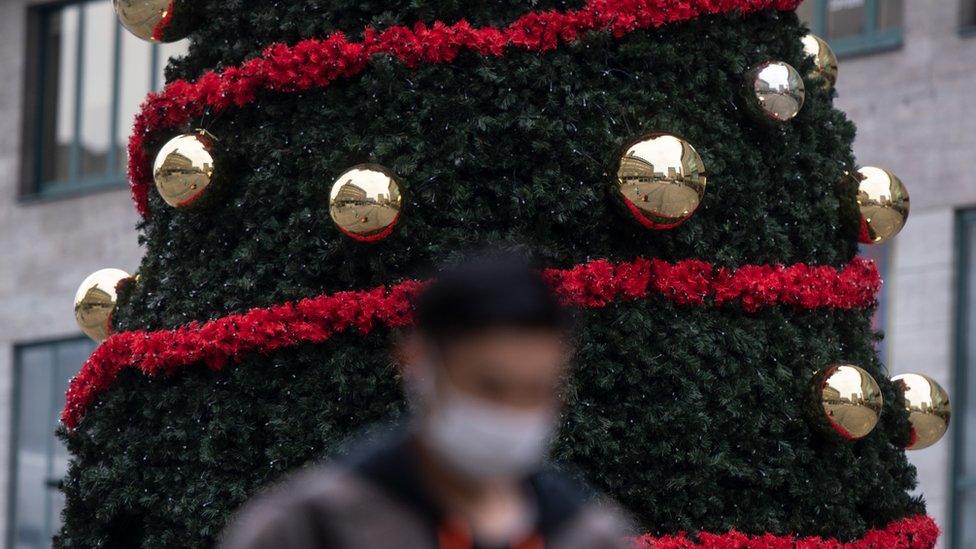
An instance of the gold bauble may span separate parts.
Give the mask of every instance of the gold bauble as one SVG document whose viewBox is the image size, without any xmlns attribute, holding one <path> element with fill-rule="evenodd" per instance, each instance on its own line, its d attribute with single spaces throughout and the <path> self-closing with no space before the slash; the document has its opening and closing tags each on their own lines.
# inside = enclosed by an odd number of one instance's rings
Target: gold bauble
<svg viewBox="0 0 976 549">
<path fill-rule="evenodd" d="M 382 166 L 374 164 L 362 164 L 347 170 L 333 184 L 330 194 L 330 216 L 340 231 L 356 241 L 369 242 L 381 240 L 390 235 L 399 220 L 402 207 L 401 185 L 398 179 L 393 172 Z"/>
<path fill-rule="evenodd" d="M 214 161 L 214 139 L 208 134 L 201 132 L 177 136 L 165 144 L 157 155 L 154 164 L 154 178 L 157 190 L 166 203 L 176 208 L 184 208 L 192 205 L 201 199 L 212 185 L 215 172 Z"/>
<path fill-rule="evenodd" d="M 825 433 L 839 436 L 845 440 L 852 441 L 858 440 L 868 435 L 874 428 L 880 419 L 883 403 L 883 399 L 879 385 L 870 374 L 861 368 L 851 365 L 838 364 L 829 366 L 816 374 L 810 382 L 810 394 L 807 408 L 811 421 Z"/>
<path fill-rule="evenodd" d="M 802 38 L 802 42 L 805 54 L 813 58 L 814 68 L 809 75 L 821 78 L 823 81 L 823 88 L 829 91 L 836 85 L 838 74 L 838 61 L 834 52 L 827 42 L 815 34 L 810 33 Z"/>
<path fill-rule="evenodd" d="M 179 3 L 175 0 L 113 0 L 113 5 L 118 18 L 123 27 L 139 38 L 151 42 L 172 42 L 180 40 L 186 37 L 187 32 L 175 33 L 171 23 L 175 15 L 173 11 Z"/>
<path fill-rule="evenodd" d="M 910 208 L 910 201 L 908 192 L 902 181 L 888 170 L 874 167 L 864 167 L 857 171 L 858 187 L 857 201 L 861 217 L 859 238 L 862 243 L 873 244 L 885 242 L 899 233 L 908 219 Z"/>
<path fill-rule="evenodd" d="M 903 374 L 891 379 L 903 393 L 911 427 L 911 435 L 907 450 L 918 450 L 930 447 L 937 442 L 944 436 L 948 429 L 951 413 L 951 408 L 948 394 L 943 387 L 927 376 L 919 374 Z"/>
<path fill-rule="evenodd" d="M 127 272 L 117 269 L 102 269 L 88 276 L 79 287 L 74 297 L 74 312 L 77 323 L 84 333 L 94 340 L 100 342 L 106 339 L 111 331 L 111 317 L 117 302 L 116 288 L 120 281 L 131 277 Z"/>
<path fill-rule="evenodd" d="M 780 61 L 768 61 L 751 68 L 747 73 L 745 79 L 745 91 L 747 102 L 758 115 L 776 122 L 786 122 L 798 115 L 805 101 L 805 89 L 802 77 L 791 65 Z"/>
<path fill-rule="evenodd" d="M 666 133 L 656 132 L 644 136 L 624 149 L 618 164 L 614 189 L 614 194 L 639 223 L 650 229 L 668 229 L 676 227 L 691 217 L 700 205 L 705 193 L 707 178 L 701 157 L 690 143 L 679 137 Z"/>
</svg>

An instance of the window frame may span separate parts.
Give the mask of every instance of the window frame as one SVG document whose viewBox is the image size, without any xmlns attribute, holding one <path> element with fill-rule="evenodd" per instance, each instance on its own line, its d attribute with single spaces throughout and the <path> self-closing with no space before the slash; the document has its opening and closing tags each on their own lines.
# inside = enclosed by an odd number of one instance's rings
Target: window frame
<svg viewBox="0 0 976 549">
<path fill-rule="evenodd" d="M 829 0 L 814 0 L 813 20 L 809 22 L 811 29 L 814 33 L 827 39 L 838 57 L 852 57 L 885 52 L 900 49 L 904 43 L 904 19 L 900 27 L 884 30 L 878 29 L 879 9 L 879 0 L 864 0 L 865 18 L 865 31 L 859 35 L 837 39 L 828 39 L 827 27 L 829 4 Z"/>
<path fill-rule="evenodd" d="M 23 363 L 21 357 L 25 351 L 38 348 L 46 348 L 53 353 L 57 353 L 60 346 L 91 341 L 85 335 L 78 335 L 13 344 L 12 351 L 12 371 L 10 433 L 8 438 L 10 451 L 7 468 L 8 485 L 6 490 L 7 506 L 4 511 L 7 525 L 4 547 L 11 548 L 15 547 L 16 537 L 18 469 L 19 465 L 18 452 L 22 397 Z M 54 458 L 56 435 L 52 429 L 46 450 L 49 462 Z M 53 375 L 51 386 L 51 397 L 55 399 L 62 397 L 57 390 L 57 376 Z M 52 478 L 47 478 L 47 489 L 58 489 L 56 485 L 51 484 Z M 50 510 L 47 510 L 46 517 L 50 517 Z M 52 366 L 57 367 L 56 361 Z"/>
<path fill-rule="evenodd" d="M 113 172 L 113 167 L 118 166 L 120 148 L 126 144 L 127 135 L 119 131 L 122 79 L 120 75 L 124 39 L 122 26 L 115 23 L 111 37 L 111 95 L 109 113 L 109 145 L 106 160 L 106 173 L 95 176 L 81 175 L 81 146 L 85 74 L 86 5 L 108 0 L 56 0 L 27 6 L 27 64 L 25 90 L 20 200 L 25 202 L 73 196 L 103 190 L 114 190 L 124 188 L 128 179 L 125 171 Z M 44 148 L 45 95 L 50 84 L 45 77 L 51 59 L 48 40 L 51 20 L 57 12 L 72 6 L 79 6 L 78 30 L 71 58 L 63 61 L 74 64 L 75 76 L 71 93 L 71 125 L 72 139 L 70 144 L 68 178 L 44 181 L 42 166 L 49 151 Z M 159 43 L 150 43 L 148 91 L 159 90 L 161 83 L 159 72 L 162 54 Z"/>
<path fill-rule="evenodd" d="M 976 493 L 976 476 L 964 477 L 963 472 L 965 425 L 964 419 L 967 406 L 976 405 L 967 401 L 969 377 L 976 374 L 969 371 L 972 364 L 976 362 L 976 356 L 969 356 L 967 341 L 968 333 L 976 319 L 976 311 L 970 311 L 967 307 L 972 293 L 976 291 L 976 287 L 970 287 L 969 281 L 976 257 L 969 252 L 973 244 L 968 237 L 969 233 L 976 225 L 976 208 L 959 212 L 956 219 L 956 281 L 955 342 L 953 388 L 951 399 L 955 420 L 951 426 L 951 468 L 949 494 L 950 535 L 948 545 L 950 549 L 962 549 L 960 542 L 963 520 L 962 496 L 968 492 Z"/>
</svg>

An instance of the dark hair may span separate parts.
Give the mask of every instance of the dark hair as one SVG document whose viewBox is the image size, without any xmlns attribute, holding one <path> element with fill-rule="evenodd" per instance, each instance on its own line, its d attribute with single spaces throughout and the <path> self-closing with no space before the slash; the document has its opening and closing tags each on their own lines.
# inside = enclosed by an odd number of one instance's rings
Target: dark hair
<svg viewBox="0 0 976 549">
<path fill-rule="evenodd" d="M 528 260 L 522 256 L 508 254 L 488 253 L 469 257 L 464 261 L 441 270 L 435 279 L 419 297 L 416 303 L 416 330 L 437 341 L 464 336 L 491 328 L 517 328 L 550 329 L 568 334 L 573 330 L 574 316 L 570 310 L 563 306 L 539 270 L 533 268 Z"/>
</svg>

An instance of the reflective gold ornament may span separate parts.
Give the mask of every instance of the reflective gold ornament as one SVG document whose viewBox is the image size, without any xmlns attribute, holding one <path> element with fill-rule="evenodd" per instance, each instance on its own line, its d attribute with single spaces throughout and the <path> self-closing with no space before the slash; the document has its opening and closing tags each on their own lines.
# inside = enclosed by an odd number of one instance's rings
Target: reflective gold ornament
<svg viewBox="0 0 976 549">
<path fill-rule="evenodd" d="M 808 407 L 808 414 L 815 425 L 826 433 L 839 436 L 845 440 L 853 441 L 863 438 L 872 431 L 879 421 L 883 404 L 883 399 L 879 385 L 869 373 L 855 365 L 831 365 L 817 373 L 811 381 Z"/>
<path fill-rule="evenodd" d="M 951 409 L 948 392 L 936 382 L 927 376 L 919 374 L 904 374 L 891 379 L 903 393 L 911 425 L 911 435 L 907 450 L 918 450 L 930 447 L 937 442 L 944 436 L 948 429 L 951 413 Z"/>
<path fill-rule="evenodd" d="M 215 171 L 214 164 L 214 139 L 208 134 L 201 132 L 177 136 L 165 144 L 157 155 L 154 164 L 154 178 L 157 190 L 167 204 L 176 208 L 184 208 L 192 205 L 201 199 L 212 185 Z"/>
<path fill-rule="evenodd" d="M 813 58 L 814 68 L 811 72 L 811 76 L 816 76 L 823 79 L 823 87 L 827 90 L 833 89 L 836 84 L 838 73 L 838 61 L 835 54 L 827 42 L 818 36 L 811 33 L 801 38 L 805 53 Z"/>
<path fill-rule="evenodd" d="M 402 205 L 402 200 L 400 184 L 395 174 L 383 166 L 372 164 L 363 164 L 354 167 L 342 174 L 332 186 L 330 196 L 330 215 L 336 225 L 344 234 L 358 241 L 369 242 L 382 240 L 391 234 L 400 217 Z"/>
<path fill-rule="evenodd" d="M 665 133 L 652 133 L 641 138 L 626 148 L 620 158 L 614 190 L 617 197 L 638 222 L 650 229 L 668 229 L 676 227 L 691 217 L 700 205 L 705 193 L 707 178 L 701 157 L 690 143 L 676 136 Z"/>
<path fill-rule="evenodd" d="M 118 18 L 123 27 L 136 36 L 144 40 L 154 42 L 173 42 L 183 39 L 188 34 L 184 28 L 182 32 L 176 32 L 172 23 L 178 2 L 171 0 L 113 0 L 113 5 Z"/>
<path fill-rule="evenodd" d="M 84 333 L 94 340 L 99 342 L 105 340 L 111 331 L 111 317 L 117 302 L 116 288 L 120 281 L 131 277 L 127 272 L 117 269 L 104 269 L 95 272 L 86 278 L 79 287 L 74 297 L 74 310 L 76 321 Z"/>
<path fill-rule="evenodd" d="M 745 80 L 745 92 L 747 101 L 753 110 L 763 117 L 776 122 L 786 122 L 798 115 L 805 101 L 805 88 L 801 75 L 789 64 L 778 61 L 767 61 L 754 67 L 747 72 Z"/>
<path fill-rule="evenodd" d="M 900 179 L 887 170 L 874 167 L 864 167 L 858 170 L 857 177 L 859 181 L 857 199 L 861 217 L 860 242 L 867 244 L 881 243 L 897 235 L 903 228 L 909 216 L 910 204 L 908 191 Z"/>
</svg>

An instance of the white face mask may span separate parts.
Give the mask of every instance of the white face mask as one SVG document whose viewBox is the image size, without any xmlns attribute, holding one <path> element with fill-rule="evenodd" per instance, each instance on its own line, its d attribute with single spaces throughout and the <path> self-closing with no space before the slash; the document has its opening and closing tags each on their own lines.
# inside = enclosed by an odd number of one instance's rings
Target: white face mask
<svg viewBox="0 0 976 549">
<path fill-rule="evenodd" d="M 530 473 L 542 463 L 556 427 L 556 417 L 552 412 L 540 411 L 527 412 L 514 410 L 461 393 L 451 387 L 437 398 L 437 403 L 429 407 L 420 425 L 421 435 L 429 448 L 453 470 L 473 480 L 514 479 Z M 431 391 L 424 391 L 429 402 Z"/>
</svg>

